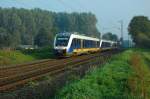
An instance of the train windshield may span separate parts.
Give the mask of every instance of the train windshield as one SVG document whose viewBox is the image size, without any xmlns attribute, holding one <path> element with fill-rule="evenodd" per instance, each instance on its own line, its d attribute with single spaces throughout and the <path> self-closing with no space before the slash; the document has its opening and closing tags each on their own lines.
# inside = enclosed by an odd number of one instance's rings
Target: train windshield
<svg viewBox="0 0 150 99">
<path fill-rule="evenodd" d="M 71 36 L 62 35 L 58 35 L 56 38 L 56 46 L 67 46 L 68 45 L 69 37 Z"/>
</svg>

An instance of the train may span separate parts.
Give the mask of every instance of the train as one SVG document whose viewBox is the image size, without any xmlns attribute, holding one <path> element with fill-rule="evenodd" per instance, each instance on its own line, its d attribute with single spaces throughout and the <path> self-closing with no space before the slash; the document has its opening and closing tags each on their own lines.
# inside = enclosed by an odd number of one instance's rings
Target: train
<svg viewBox="0 0 150 99">
<path fill-rule="evenodd" d="M 101 51 L 111 50 L 112 49 L 116 49 L 117 47 L 117 42 L 106 40 L 101 39 L 87 36 L 78 34 L 79 33 L 70 33 L 64 32 L 66 33 L 60 33 L 56 34 L 54 41 L 54 54 L 59 57 L 66 57 L 79 55 L 93 53 Z"/>
</svg>

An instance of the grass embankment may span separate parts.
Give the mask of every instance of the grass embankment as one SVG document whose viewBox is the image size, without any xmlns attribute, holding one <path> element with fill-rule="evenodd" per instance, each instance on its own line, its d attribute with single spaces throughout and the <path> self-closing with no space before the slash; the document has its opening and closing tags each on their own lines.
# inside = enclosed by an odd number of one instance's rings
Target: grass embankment
<svg viewBox="0 0 150 99">
<path fill-rule="evenodd" d="M 35 60 L 35 58 L 29 55 L 26 55 L 24 54 L 20 51 L 6 51 L 0 50 L 0 66 L 5 65 L 17 64 L 31 61 Z"/>
<path fill-rule="evenodd" d="M 56 96 L 56 98 L 61 99 L 106 99 L 104 98 L 111 99 L 119 99 L 124 97 L 125 98 L 135 98 L 139 97 L 147 99 L 150 99 L 150 68 L 148 62 L 150 58 L 150 52 L 148 51 L 144 51 L 138 50 L 140 51 L 130 50 L 129 50 L 124 52 L 119 55 L 114 56 L 109 63 L 105 64 L 103 68 L 97 68 L 88 73 L 83 79 L 74 81 L 74 82 L 70 84 L 65 86 Z"/>
<path fill-rule="evenodd" d="M 48 48 L 44 48 L 42 49 L 29 50 L 15 51 L 8 51 L 0 50 L 0 66 L 8 65 L 17 64 L 28 62 L 35 61 L 33 60 L 45 59 L 54 57 L 54 55 L 52 53 L 52 49 Z"/>
</svg>

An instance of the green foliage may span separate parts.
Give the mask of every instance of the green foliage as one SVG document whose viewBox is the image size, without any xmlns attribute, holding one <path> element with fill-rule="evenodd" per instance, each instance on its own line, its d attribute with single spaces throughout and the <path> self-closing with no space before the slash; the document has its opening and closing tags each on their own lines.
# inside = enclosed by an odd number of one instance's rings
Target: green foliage
<svg viewBox="0 0 150 99">
<path fill-rule="evenodd" d="M 142 16 L 135 16 L 131 21 L 129 25 L 129 34 L 132 36 L 133 40 L 136 44 L 136 46 L 147 48 L 150 48 L 150 19 L 149 21 L 148 17 Z"/>
<path fill-rule="evenodd" d="M 102 69 L 98 68 L 93 71 L 92 71 L 87 75 L 82 80 L 74 82 L 69 85 L 65 87 L 60 91 L 56 97 L 56 98 L 65 99 L 99 99 L 108 98 L 110 99 L 115 98 L 119 98 L 128 94 L 129 93 L 125 91 L 128 90 L 127 82 L 130 75 L 131 77 L 131 69 L 128 63 L 129 59 L 130 59 L 130 55 L 132 52 L 133 51 L 128 51 L 120 55 L 115 56 L 110 63 L 107 63 Z"/>
<path fill-rule="evenodd" d="M 150 82 L 149 64 L 147 61 L 150 57 L 150 53 L 148 49 L 147 50 L 143 49 L 130 49 L 118 55 L 113 56 L 113 57 L 109 63 L 105 64 L 103 68 L 96 68 L 87 74 L 83 79 L 74 81 L 74 82 L 67 85 L 60 91 L 58 93 L 56 96 L 56 99 L 149 99 L 150 95 L 150 89 L 149 80 Z"/>
<path fill-rule="evenodd" d="M 5 47 L 6 47 L 10 46 L 11 40 L 11 35 L 6 31 L 7 30 L 1 27 L 0 28 L 0 48 Z"/>
<path fill-rule="evenodd" d="M 50 31 L 45 29 L 46 28 L 42 28 L 38 31 L 40 32 L 36 35 L 35 40 L 35 44 L 42 47 L 44 46 L 53 45 L 53 40 L 54 36 L 53 35 L 49 35 L 51 34 Z M 50 42 L 50 40 L 51 40 L 51 41 Z"/>
<path fill-rule="evenodd" d="M 25 55 L 19 51 L 6 51 L 0 50 L 0 66 L 5 65 L 9 65 L 22 63 L 31 61 L 35 60 L 35 58 L 29 55 Z"/>
<path fill-rule="evenodd" d="M 46 47 L 44 48 L 32 50 L 28 49 L 30 50 L 15 51 L 8 51 L 0 50 L 0 66 L 4 65 L 8 65 L 17 64 L 28 62 L 35 60 L 44 59 L 54 58 L 55 57 L 52 51 L 52 48 L 48 47 Z"/>
<path fill-rule="evenodd" d="M 55 56 L 53 53 L 52 48 L 48 47 L 43 47 L 45 48 L 31 50 L 22 50 L 22 51 L 25 55 L 29 55 L 36 58 L 37 59 L 43 59 L 54 58 Z"/>
<path fill-rule="evenodd" d="M 118 41 L 118 36 L 115 34 L 113 34 L 109 32 L 105 34 L 102 36 L 102 39 L 115 41 Z"/>
<path fill-rule="evenodd" d="M 10 8 L 0 8 L 0 38 L 2 38 L 2 40 L 0 40 L 0 47 L 6 47 L 15 48 L 19 45 L 21 44 L 24 45 L 32 45 L 45 46 L 52 46 L 54 37 L 56 33 L 61 32 L 65 32 L 63 31 L 70 32 L 77 32 L 88 35 L 92 36 L 96 36 L 95 37 L 99 35 L 99 33 L 96 27 L 97 20 L 95 16 L 91 13 L 69 13 L 71 14 L 65 13 L 56 13 L 48 11 L 37 9 L 28 10 L 24 9 Z M 4 42 L 4 38 L 5 39 L 5 43 L 1 43 Z M 7 41 L 6 39 L 7 36 Z"/>
<path fill-rule="evenodd" d="M 128 83 L 129 81 L 129 86 L 131 90 L 131 93 L 134 97 L 134 95 L 139 96 L 144 98 L 142 99 L 149 99 L 150 97 L 150 76 L 149 63 L 145 62 L 148 61 L 143 57 L 145 57 L 144 54 L 141 54 L 146 52 L 144 52 L 140 53 L 136 51 L 136 52 L 132 54 L 130 62 L 131 62 L 131 66 L 134 71 L 134 73 L 133 71 L 134 75 L 130 77 Z M 150 53 L 146 53 L 149 54 L 150 56 Z"/>
</svg>

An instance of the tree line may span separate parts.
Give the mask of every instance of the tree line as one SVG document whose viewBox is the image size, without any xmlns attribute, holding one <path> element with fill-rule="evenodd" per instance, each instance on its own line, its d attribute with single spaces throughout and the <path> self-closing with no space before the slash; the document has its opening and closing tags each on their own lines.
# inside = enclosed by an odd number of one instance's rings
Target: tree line
<svg viewBox="0 0 150 99">
<path fill-rule="evenodd" d="M 9 47 L 10 48 L 15 48 L 19 45 L 37 45 L 41 47 L 46 46 L 52 46 L 55 34 L 61 32 L 77 32 L 90 36 L 98 37 L 100 34 L 96 26 L 97 20 L 94 14 L 90 13 L 75 13 L 77 12 L 71 13 L 58 13 L 44 10 L 38 9 L 39 8 L 29 10 L 21 8 L 20 9 L 14 8 L 0 8 L 0 48 L 5 48 Z"/>
<path fill-rule="evenodd" d="M 144 16 L 136 16 L 134 17 L 133 17 L 129 25 L 129 33 L 131 36 L 136 46 L 139 47 L 146 48 L 150 48 L 150 19 L 149 21 L 148 17 Z"/>
<path fill-rule="evenodd" d="M 119 39 L 117 35 L 110 32 L 108 32 L 102 35 L 102 39 L 114 41 L 119 41 Z"/>
</svg>

